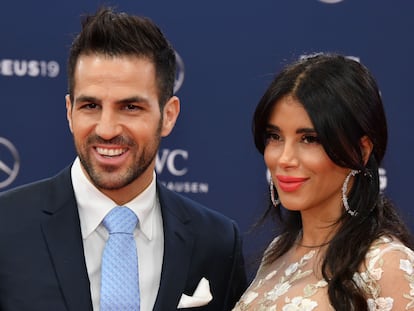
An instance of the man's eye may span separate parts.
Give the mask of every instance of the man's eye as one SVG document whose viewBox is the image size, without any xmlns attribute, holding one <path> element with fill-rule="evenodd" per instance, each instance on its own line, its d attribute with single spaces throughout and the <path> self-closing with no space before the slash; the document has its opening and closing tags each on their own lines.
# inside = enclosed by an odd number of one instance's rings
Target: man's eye
<svg viewBox="0 0 414 311">
<path fill-rule="evenodd" d="M 82 108 L 91 109 L 95 109 L 97 108 L 97 104 L 93 103 L 87 103 L 83 105 Z"/>
<path fill-rule="evenodd" d="M 142 107 L 133 104 L 129 104 L 125 106 L 124 109 L 127 110 L 140 110 L 141 108 Z"/>
</svg>

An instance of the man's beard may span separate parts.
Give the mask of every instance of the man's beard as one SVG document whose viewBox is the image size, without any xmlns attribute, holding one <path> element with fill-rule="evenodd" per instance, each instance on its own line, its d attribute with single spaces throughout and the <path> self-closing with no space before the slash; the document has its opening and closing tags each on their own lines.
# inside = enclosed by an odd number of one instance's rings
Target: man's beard
<svg viewBox="0 0 414 311">
<path fill-rule="evenodd" d="M 115 172 L 120 168 L 112 166 L 101 166 L 98 170 L 87 151 L 90 145 L 98 143 L 101 145 L 108 144 L 122 145 L 130 147 L 128 152 L 138 149 L 137 145 L 133 140 L 126 137 L 118 136 L 110 140 L 104 140 L 98 136 L 91 136 L 88 138 L 84 148 L 77 147 L 78 156 L 83 167 L 92 182 L 98 189 L 111 190 L 115 190 L 120 189 L 130 184 L 141 176 L 153 162 L 157 154 L 161 139 L 161 121 L 160 124 L 153 139 L 150 144 L 144 147 L 139 155 L 136 152 L 133 156 L 132 154 L 133 160 L 131 165 L 117 174 Z M 138 156 L 139 158 L 134 158 Z"/>
</svg>

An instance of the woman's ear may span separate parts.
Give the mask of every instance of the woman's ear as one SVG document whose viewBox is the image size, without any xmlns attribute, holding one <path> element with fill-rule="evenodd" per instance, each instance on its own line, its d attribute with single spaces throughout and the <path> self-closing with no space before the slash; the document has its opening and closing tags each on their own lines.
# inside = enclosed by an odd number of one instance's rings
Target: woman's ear
<svg viewBox="0 0 414 311">
<path fill-rule="evenodd" d="M 364 165 L 366 165 L 371 154 L 373 149 L 373 144 L 369 137 L 365 135 L 365 136 L 362 137 L 360 143 L 362 153 L 362 157 L 364 162 Z"/>
</svg>

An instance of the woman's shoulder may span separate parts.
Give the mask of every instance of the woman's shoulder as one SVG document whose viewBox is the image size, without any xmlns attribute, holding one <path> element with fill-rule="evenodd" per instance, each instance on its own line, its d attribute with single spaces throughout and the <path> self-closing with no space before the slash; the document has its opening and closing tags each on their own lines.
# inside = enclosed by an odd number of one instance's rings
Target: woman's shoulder
<svg viewBox="0 0 414 311">
<path fill-rule="evenodd" d="M 405 245 L 398 238 L 391 236 L 382 236 L 373 242 L 365 257 L 365 261 L 361 266 L 359 272 L 355 273 L 353 279 L 359 287 L 365 291 L 370 310 L 400 310 L 412 308 L 414 305 L 414 292 L 411 291 L 414 286 L 414 251 Z M 386 309 L 380 307 L 387 305 Z"/>
<path fill-rule="evenodd" d="M 400 240 L 393 236 L 388 235 L 384 235 L 379 238 L 372 243 L 366 256 L 367 260 L 375 258 L 381 258 L 387 255 L 393 254 L 395 256 L 399 256 L 408 257 L 414 261 L 414 251 L 402 243 Z"/>
<path fill-rule="evenodd" d="M 273 239 L 269 244 L 267 248 L 267 250 L 268 250 L 274 247 L 278 241 L 279 239 L 280 241 L 281 236 L 279 236 L 281 235 L 277 236 L 274 238 Z"/>
<path fill-rule="evenodd" d="M 267 246 L 263 254 L 262 259 L 262 266 L 266 259 L 270 254 L 275 247 L 277 243 L 280 239 L 281 236 L 280 235 L 273 238 L 273 239 Z"/>
<path fill-rule="evenodd" d="M 365 261 L 360 269 L 361 276 L 362 276 L 368 273 L 370 278 L 378 280 L 380 279 L 382 274 L 387 271 L 404 271 L 410 275 L 413 275 L 414 271 L 414 251 L 405 245 L 398 239 L 392 236 L 382 236 L 371 244 L 371 246 L 365 257 Z"/>
</svg>

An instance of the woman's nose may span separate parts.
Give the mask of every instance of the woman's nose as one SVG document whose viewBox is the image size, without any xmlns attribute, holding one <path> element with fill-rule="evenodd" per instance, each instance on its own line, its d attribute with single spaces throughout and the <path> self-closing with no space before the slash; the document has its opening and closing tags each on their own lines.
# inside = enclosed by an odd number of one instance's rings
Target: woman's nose
<svg viewBox="0 0 414 311">
<path fill-rule="evenodd" d="M 286 167 L 293 166 L 297 166 L 299 161 L 298 160 L 297 153 L 296 149 L 294 145 L 289 143 L 285 143 L 282 148 L 279 158 L 279 165 Z"/>
</svg>

